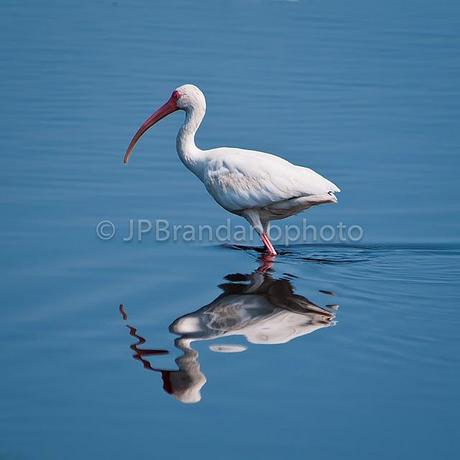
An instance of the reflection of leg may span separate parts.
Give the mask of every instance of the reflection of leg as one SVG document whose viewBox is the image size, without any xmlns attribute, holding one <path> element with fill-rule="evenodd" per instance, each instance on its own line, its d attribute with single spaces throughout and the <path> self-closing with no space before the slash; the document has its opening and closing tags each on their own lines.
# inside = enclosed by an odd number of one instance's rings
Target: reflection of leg
<svg viewBox="0 0 460 460">
<path fill-rule="evenodd" d="M 269 238 L 267 232 L 266 234 L 265 232 L 261 234 L 261 238 L 263 243 L 267 250 L 269 254 L 273 256 L 277 255 L 277 254 Z"/>
<path fill-rule="evenodd" d="M 261 273 L 265 273 L 272 268 L 273 263 L 275 259 L 275 256 L 267 254 L 263 254 L 261 258 L 261 264 L 259 268 L 258 267 L 257 272 Z"/>
</svg>

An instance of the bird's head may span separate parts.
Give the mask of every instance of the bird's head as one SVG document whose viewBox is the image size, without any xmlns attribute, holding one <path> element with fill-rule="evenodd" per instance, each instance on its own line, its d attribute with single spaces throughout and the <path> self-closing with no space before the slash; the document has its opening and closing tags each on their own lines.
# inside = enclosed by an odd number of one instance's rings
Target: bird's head
<svg viewBox="0 0 460 460">
<path fill-rule="evenodd" d="M 168 101 L 156 111 L 148 118 L 144 122 L 133 137 L 124 156 L 124 163 L 126 164 L 137 142 L 143 134 L 157 122 L 168 115 L 178 110 L 190 111 L 198 107 L 205 109 L 206 105 L 205 97 L 199 88 L 191 84 L 186 84 L 175 89 L 172 93 Z"/>
<path fill-rule="evenodd" d="M 206 105 L 205 97 L 200 89 L 194 85 L 190 84 L 186 84 L 179 87 L 174 90 L 173 95 L 176 94 L 177 100 L 176 104 L 178 109 L 186 110 L 191 109 L 195 107 L 205 107 Z"/>
</svg>

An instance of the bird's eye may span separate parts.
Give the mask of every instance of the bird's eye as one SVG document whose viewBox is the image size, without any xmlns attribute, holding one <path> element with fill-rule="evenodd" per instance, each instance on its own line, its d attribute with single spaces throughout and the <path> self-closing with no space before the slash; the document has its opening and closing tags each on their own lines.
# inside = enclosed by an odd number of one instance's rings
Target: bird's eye
<svg viewBox="0 0 460 460">
<path fill-rule="evenodd" d="M 171 98 L 176 101 L 180 98 L 181 94 L 178 92 L 180 91 L 174 90 L 172 94 Z"/>
</svg>

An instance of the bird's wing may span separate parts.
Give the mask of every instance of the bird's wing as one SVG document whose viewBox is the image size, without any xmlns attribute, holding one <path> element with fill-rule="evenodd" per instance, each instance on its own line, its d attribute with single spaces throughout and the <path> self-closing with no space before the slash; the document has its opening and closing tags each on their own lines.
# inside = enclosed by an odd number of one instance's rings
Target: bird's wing
<svg viewBox="0 0 460 460">
<path fill-rule="evenodd" d="M 294 165 L 279 157 L 267 153 L 231 148 L 220 148 L 207 151 L 209 160 L 208 159 L 204 173 L 203 181 L 207 189 L 219 204 L 230 211 L 235 211 L 258 207 L 262 207 L 282 201 L 298 197 L 322 195 L 341 191 L 337 186 L 311 169 Z"/>
</svg>

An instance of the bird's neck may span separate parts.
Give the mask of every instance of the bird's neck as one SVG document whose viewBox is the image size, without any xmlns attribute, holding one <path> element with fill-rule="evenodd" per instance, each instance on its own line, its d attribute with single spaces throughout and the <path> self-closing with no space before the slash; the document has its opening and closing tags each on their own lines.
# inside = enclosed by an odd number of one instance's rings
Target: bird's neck
<svg viewBox="0 0 460 460">
<path fill-rule="evenodd" d="M 203 160 L 203 152 L 195 145 L 195 134 L 203 119 L 205 114 L 205 108 L 197 105 L 187 108 L 185 120 L 177 135 L 176 146 L 177 152 L 184 165 L 200 178 L 201 168 Z"/>
</svg>

